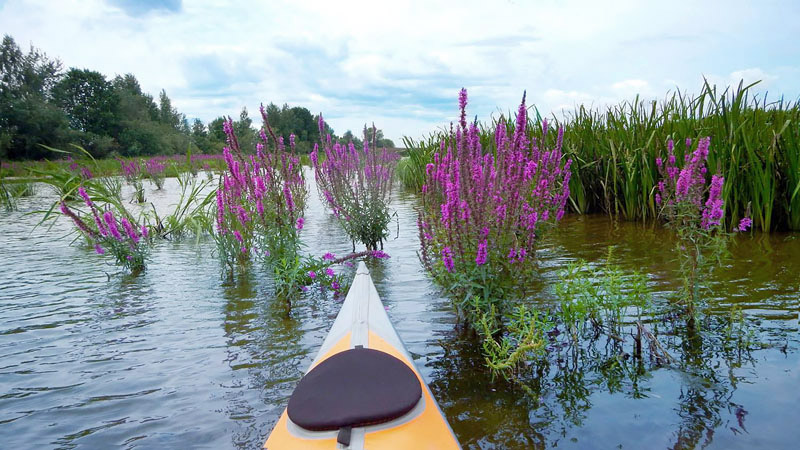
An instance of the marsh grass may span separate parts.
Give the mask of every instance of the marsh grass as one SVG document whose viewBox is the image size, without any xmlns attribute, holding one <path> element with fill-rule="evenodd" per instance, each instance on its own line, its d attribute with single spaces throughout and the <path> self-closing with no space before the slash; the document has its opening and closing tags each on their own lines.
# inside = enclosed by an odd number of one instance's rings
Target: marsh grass
<svg viewBox="0 0 800 450">
<path fill-rule="evenodd" d="M 721 90 L 706 81 L 696 96 L 679 90 L 668 94 L 660 101 L 648 101 L 639 97 L 602 110 L 581 105 L 564 117 L 548 119 L 554 127 L 564 127 L 563 150 L 573 161 L 569 203 L 572 211 L 579 213 L 604 213 L 626 220 L 653 221 L 658 217 L 654 191 L 659 175 L 654 159 L 666 157 L 668 140 L 689 137 L 694 141 L 703 136 L 709 136 L 714 144 L 709 159 L 709 173 L 722 173 L 727 182 L 722 196 L 726 206 L 725 224 L 730 228 L 742 218 L 749 204 L 755 227 L 765 231 L 782 230 L 800 230 L 800 101 L 769 100 L 767 96 L 753 93 L 754 83 Z M 436 148 L 431 145 L 436 139 L 406 140 L 409 155 L 399 163 L 398 176 L 405 186 L 417 190 L 421 188 L 425 165 L 431 162 Z M 530 130 L 541 129 L 542 116 L 538 114 L 530 114 Z M 676 155 L 680 160 L 686 151 L 683 145 L 677 145 Z"/>
</svg>

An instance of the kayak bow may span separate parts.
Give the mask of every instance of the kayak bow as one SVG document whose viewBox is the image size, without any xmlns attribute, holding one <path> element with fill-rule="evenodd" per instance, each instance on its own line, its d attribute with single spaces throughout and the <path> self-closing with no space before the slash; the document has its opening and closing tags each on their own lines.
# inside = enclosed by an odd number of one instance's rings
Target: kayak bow
<svg viewBox="0 0 800 450">
<path fill-rule="evenodd" d="M 365 264 L 361 261 L 350 289 L 338 315 L 310 368 L 298 385 L 263 447 L 269 450 L 298 449 L 348 449 L 352 450 L 407 449 L 460 449 L 457 439 L 389 319 Z"/>
</svg>

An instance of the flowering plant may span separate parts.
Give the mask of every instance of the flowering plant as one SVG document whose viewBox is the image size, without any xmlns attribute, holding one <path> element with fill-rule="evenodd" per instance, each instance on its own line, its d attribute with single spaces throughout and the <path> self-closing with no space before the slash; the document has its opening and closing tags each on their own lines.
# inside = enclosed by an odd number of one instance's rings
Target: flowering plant
<svg viewBox="0 0 800 450">
<path fill-rule="evenodd" d="M 123 176 L 129 185 L 133 186 L 134 190 L 134 199 L 139 203 L 145 202 L 144 189 L 142 179 L 143 175 L 141 165 L 138 160 L 132 159 L 128 161 L 118 158 L 123 172 Z"/>
<path fill-rule="evenodd" d="M 145 225 L 138 225 L 124 213 L 119 215 L 119 220 L 111 210 L 101 211 L 87 193 L 83 186 L 78 188 L 79 195 L 91 212 L 90 219 L 86 220 L 69 208 L 63 199 L 60 203 L 61 212 L 72 220 L 77 228 L 94 248 L 97 253 L 102 255 L 108 252 L 115 257 L 117 264 L 135 274 L 144 270 L 148 249 L 147 243 L 149 234 L 148 229 Z"/>
<path fill-rule="evenodd" d="M 387 236 L 387 228 L 390 218 L 388 206 L 390 200 L 395 166 L 399 158 L 396 152 L 377 148 L 376 133 L 374 125 L 371 134 L 373 138 L 371 145 L 366 127 L 364 131 L 363 150 L 356 149 L 352 141 L 345 145 L 337 142 L 333 144 L 330 134 L 324 135 L 325 125 L 322 115 L 319 116 L 319 126 L 322 149 L 325 157 L 323 161 L 319 160 L 320 145 L 315 145 L 310 157 L 313 166 L 320 195 L 336 217 L 352 241 L 362 242 L 369 250 L 376 250 L 379 243 L 383 249 L 383 241 Z"/>
<path fill-rule="evenodd" d="M 501 117 L 494 130 L 483 143 L 476 123 L 466 124 L 467 93 L 463 88 L 459 97 L 461 116 L 459 124 L 440 143 L 440 151 L 434 155 L 434 162 L 426 166 L 426 181 L 422 188 L 422 206 L 418 220 L 421 247 L 420 256 L 424 266 L 442 286 L 456 294 L 457 306 L 461 313 L 486 312 L 493 306 L 502 314 L 504 300 L 509 296 L 524 297 L 525 288 L 534 272 L 533 261 L 537 236 L 562 218 L 569 193 L 570 160 L 563 161 L 561 149 L 563 130 L 559 129 L 555 149 L 543 148 L 548 129 L 544 122 L 541 137 L 531 139 L 528 134 L 525 96 L 518 109 L 515 125 L 510 125 Z"/>
<path fill-rule="evenodd" d="M 227 146 L 222 150 L 228 170 L 222 174 L 216 196 L 216 218 L 217 232 L 215 236 L 221 256 L 232 267 L 232 262 L 248 260 L 253 253 L 273 263 L 281 259 L 294 260 L 298 257 L 299 235 L 304 226 L 303 214 L 305 209 L 306 189 L 300 163 L 294 152 L 294 138 L 290 137 L 290 152 L 286 151 L 282 138 L 276 138 L 267 120 L 263 105 L 261 109 L 264 126 L 260 131 L 255 155 L 245 155 L 240 147 L 230 118 L 224 121 L 223 128 L 227 138 Z"/>
<path fill-rule="evenodd" d="M 712 269 L 715 261 L 718 264 L 725 251 L 728 234 L 725 231 L 723 221 L 725 216 L 723 199 L 724 177 L 715 173 L 707 183 L 708 170 L 706 166 L 710 144 L 710 137 L 700 138 L 694 151 L 686 153 L 683 167 L 678 168 L 672 139 L 668 143 L 668 153 L 666 163 L 660 157 L 655 160 L 662 177 L 658 184 L 655 199 L 660 209 L 659 215 L 669 228 L 675 230 L 678 240 L 678 250 L 684 282 L 683 297 L 686 301 L 690 327 L 694 326 L 695 303 L 698 299 L 702 272 Z M 750 217 L 744 217 L 734 231 L 746 231 L 752 223 Z M 686 139 L 685 143 L 688 151 L 692 145 L 691 139 Z"/>
<path fill-rule="evenodd" d="M 147 173 L 151 180 L 155 185 L 158 190 L 161 190 L 163 187 L 165 179 L 165 174 L 164 174 L 166 167 L 165 163 L 163 161 L 166 157 L 155 157 L 146 161 L 145 166 Z"/>
</svg>

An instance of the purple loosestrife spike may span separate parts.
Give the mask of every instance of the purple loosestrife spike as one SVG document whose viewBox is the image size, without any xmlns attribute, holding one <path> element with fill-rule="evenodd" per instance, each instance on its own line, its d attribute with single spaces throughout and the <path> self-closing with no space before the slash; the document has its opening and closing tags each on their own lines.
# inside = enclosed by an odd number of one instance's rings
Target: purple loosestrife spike
<svg viewBox="0 0 800 450">
<path fill-rule="evenodd" d="M 743 232 L 750 228 L 752 224 L 752 219 L 749 217 L 743 217 L 740 221 L 738 226 L 734 229 L 734 231 L 741 232 Z"/>
<path fill-rule="evenodd" d="M 148 236 L 148 230 L 146 226 L 145 225 L 141 225 L 141 233 L 142 237 L 147 238 Z"/>
<path fill-rule="evenodd" d="M 290 192 L 288 181 L 284 182 L 284 187 L 283 191 L 287 207 L 290 212 L 294 212 L 295 205 L 291 191 Z"/>
<path fill-rule="evenodd" d="M 452 251 L 449 246 L 442 249 L 442 260 L 445 267 L 448 272 L 452 274 L 454 267 L 454 262 L 452 256 Z"/>
<path fill-rule="evenodd" d="M 333 253 L 327 252 L 323 257 L 324 260 L 328 260 L 331 261 L 335 260 L 335 256 Z"/>
<path fill-rule="evenodd" d="M 97 209 L 93 207 L 92 209 L 92 213 L 95 221 L 95 223 L 101 236 L 106 237 L 107 237 L 109 233 L 107 228 L 98 214 Z"/>
<path fill-rule="evenodd" d="M 390 258 L 390 256 L 388 254 L 381 250 L 374 250 L 371 255 L 375 258 L 382 259 Z"/>
<path fill-rule="evenodd" d="M 88 226 L 72 211 L 67 207 L 65 202 L 61 200 L 60 204 L 60 208 L 62 213 L 72 219 L 76 226 L 83 232 L 90 236 L 94 237 L 94 232 L 88 228 Z"/>
<path fill-rule="evenodd" d="M 117 223 L 116 219 L 111 211 L 108 211 L 103 214 L 103 217 L 108 227 L 110 233 L 117 241 L 122 241 L 123 239 L 118 229 Z"/>
<path fill-rule="evenodd" d="M 299 217 L 296 222 L 296 229 L 298 230 L 302 230 L 304 225 L 304 219 L 303 217 Z"/>
<path fill-rule="evenodd" d="M 332 277 L 336 276 L 335 275 L 335 273 L 333 269 L 329 268 L 328 267 L 325 271 L 327 276 Z"/>
<path fill-rule="evenodd" d="M 309 270 L 308 275 L 312 280 L 316 278 L 316 273 L 314 271 L 310 271 Z"/>
<path fill-rule="evenodd" d="M 83 187 L 81 185 L 78 189 L 78 191 L 79 195 L 83 198 L 85 202 L 88 207 L 93 207 L 93 204 L 90 198 Z"/>
<path fill-rule="evenodd" d="M 335 291 L 339 291 L 340 287 L 341 288 L 340 284 L 336 281 L 333 281 L 331 284 L 331 288 Z"/>
<path fill-rule="evenodd" d="M 127 219 L 128 218 L 122 217 L 121 221 L 123 228 L 130 239 L 132 240 L 134 244 L 138 244 L 140 238 L 135 229 Z"/>
<path fill-rule="evenodd" d="M 105 251 L 99 244 L 95 244 L 95 247 L 94 247 L 97 254 L 102 255 L 106 252 Z"/>
<path fill-rule="evenodd" d="M 243 243 L 243 238 L 241 234 L 238 230 L 234 230 L 233 233 L 236 239 L 241 243 Z"/>
<path fill-rule="evenodd" d="M 475 261 L 478 266 L 485 264 L 487 260 L 487 241 L 484 239 L 478 246 L 477 253 Z"/>
</svg>

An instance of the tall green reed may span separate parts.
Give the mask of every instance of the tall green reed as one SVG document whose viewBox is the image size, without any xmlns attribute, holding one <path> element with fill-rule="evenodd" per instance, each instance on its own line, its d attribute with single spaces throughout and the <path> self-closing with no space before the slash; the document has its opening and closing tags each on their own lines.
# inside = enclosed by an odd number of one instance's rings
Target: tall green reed
<svg viewBox="0 0 800 450">
<path fill-rule="evenodd" d="M 581 106 L 562 117 L 554 117 L 548 121 L 555 126 L 564 128 L 563 146 L 565 154 L 573 159 L 569 206 L 577 213 L 604 213 L 627 220 L 652 221 L 656 219 L 655 186 L 659 176 L 654 159 L 667 156 L 667 142 L 680 136 L 695 139 L 709 135 L 715 144 L 708 158 L 710 172 L 723 174 L 727 182 L 722 195 L 726 205 L 725 223 L 729 228 L 741 219 L 749 205 L 755 227 L 767 231 L 783 229 L 800 230 L 800 101 L 768 100 L 767 96 L 756 94 L 753 90 L 757 83 L 720 89 L 706 81 L 696 96 L 677 89 L 657 102 L 638 97 L 604 109 Z M 409 188 L 420 189 L 419 174 L 433 158 L 428 142 L 405 139 L 410 155 L 402 161 L 398 171 L 400 180 Z M 541 129 L 542 115 L 531 113 L 529 130 Z M 676 149 L 678 158 L 684 157 L 684 149 Z M 485 130 L 481 134 L 483 139 L 488 134 Z"/>
</svg>

